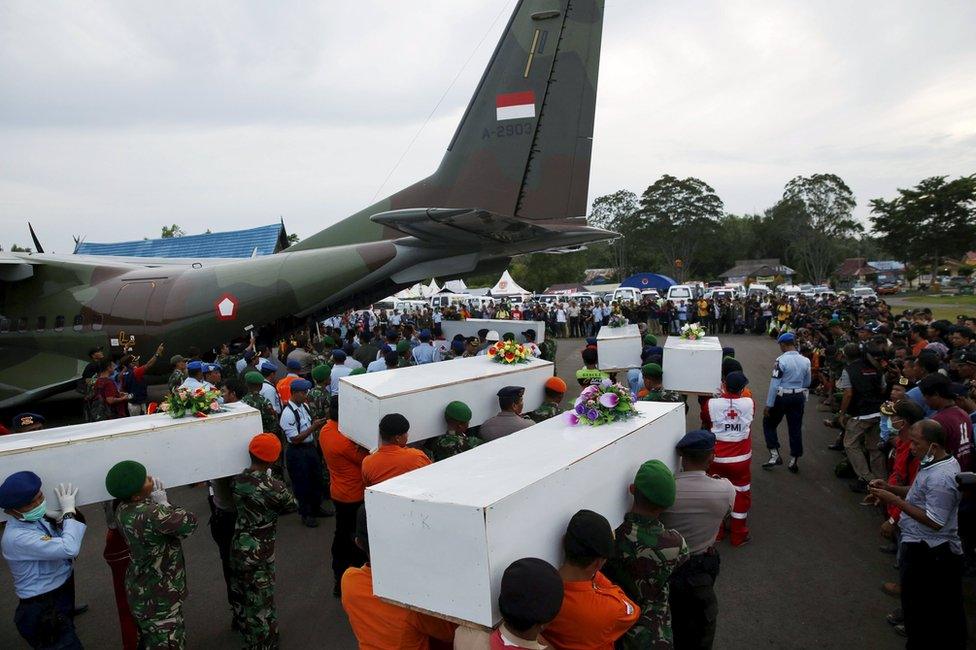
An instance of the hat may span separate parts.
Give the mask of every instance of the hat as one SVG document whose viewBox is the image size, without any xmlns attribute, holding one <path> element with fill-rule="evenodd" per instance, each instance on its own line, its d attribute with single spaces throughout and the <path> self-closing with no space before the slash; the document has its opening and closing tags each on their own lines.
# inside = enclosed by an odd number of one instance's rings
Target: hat
<svg viewBox="0 0 976 650">
<path fill-rule="evenodd" d="M 246 361 L 250 361 L 252 359 L 256 356 L 256 352 L 252 349 L 248 349 L 243 352 L 243 357 Z"/>
<path fill-rule="evenodd" d="M 688 432 L 680 439 L 676 445 L 676 450 L 706 451 L 710 451 L 714 449 L 716 439 L 714 434 L 706 430 L 701 429 Z"/>
<path fill-rule="evenodd" d="M 260 460 L 270 463 L 276 462 L 281 453 L 282 446 L 280 441 L 277 436 L 271 433 L 260 433 L 253 437 L 250 442 L 248 448 L 249 453 Z"/>
<path fill-rule="evenodd" d="M 577 512 L 571 519 L 568 525 L 564 539 L 564 547 L 567 554 L 580 558 L 609 558 L 613 552 L 614 538 L 612 527 L 605 517 L 595 512 L 583 509 Z"/>
<path fill-rule="evenodd" d="M 732 372 L 725 376 L 725 383 L 727 390 L 731 393 L 741 393 L 748 383 L 748 380 L 742 371 L 737 370 Z"/>
<path fill-rule="evenodd" d="M 396 351 L 401 354 L 406 351 L 410 350 L 410 342 L 406 339 L 398 341 L 396 347 Z"/>
<path fill-rule="evenodd" d="M 522 332 L 522 335 L 527 339 L 531 341 L 535 341 L 537 334 L 534 329 L 530 329 Z"/>
<path fill-rule="evenodd" d="M 46 421 L 44 417 L 35 413 L 22 413 L 15 416 L 12 421 L 13 426 L 15 429 L 19 429 L 29 427 L 35 424 L 42 424 Z"/>
<path fill-rule="evenodd" d="M 722 353 L 723 357 L 728 357 L 735 358 L 735 349 L 731 347 L 722 347 Z"/>
<path fill-rule="evenodd" d="M 795 343 L 796 339 L 795 335 L 791 332 L 787 332 L 782 334 L 776 339 L 779 344 L 790 344 Z"/>
<path fill-rule="evenodd" d="M 485 328 L 483 328 L 478 330 L 477 334 L 479 338 L 485 338 L 489 332 L 489 330 Z"/>
<path fill-rule="evenodd" d="M 258 367 L 260 372 L 265 373 L 275 372 L 277 369 L 275 364 L 269 360 L 265 359 L 261 363 Z"/>
<path fill-rule="evenodd" d="M 301 362 L 296 359 L 288 359 L 286 362 L 286 367 L 290 370 L 301 370 Z"/>
<path fill-rule="evenodd" d="M 463 339 L 457 340 L 452 341 L 451 346 L 452 350 L 457 353 L 463 353 L 465 348 L 465 343 Z"/>
<path fill-rule="evenodd" d="M 429 341 L 431 337 L 431 333 L 430 330 L 425 328 L 419 332 L 418 338 L 422 341 Z"/>
<path fill-rule="evenodd" d="M 736 371 L 742 371 L 743 369 L 741 362 L 731 357 L 726 357 L 722 359 L 721 370 L 722 377 L 725 377 L 729 374 Z"/>
<path fill-rule="evenodd" d="M 564 393 L 567 391 L 567 387 L 566 383 L 563 379 L 554 376 L 548 379 L 545 383 L 545 388 L 551 391 L 560 393 Z"/>
<path fill-rule="evenodd" d="M 472 418 L 472 412 L 469 406 L 463 402 L 459 401 L 451 401 L 444 410 L 445 418 L 459 422 L 468 423 Z"/>
<path fill-rule="evenodd" d="M 503 618 L 511 617 L 520 621 L 534 624 L 544 624 L 553 620 L 560 611 L 564 596 L 563 582 L 557 570 L 550 564 L 544 560 L 536 558 L 524 558 L 515 561 L 507 567 L 502 576 L 498 599 L 498 606 Z"/>
<path fill-rule="evenodd" d="M 516 386 L 505 386 L 497 392 L 497 397 L 504 399 L 516 399 L 524 393 L 524 387 Z"/>
<path fill-rule="evenodd" d="M 192 361 L 187 364 L 187 370 L 190 372 L 194 372 L 203 371 L 205 365 L 200 361 Z"/>
<path fill-rule="evenodd" d="M 34 499 L 41 487 L 41 478 L 32 471 L 20 471 L 8 476 L 0 486 L 0 508 L 6 509 L 17 508 L 30 503 Z"/>
<path fill-rule="evenodd" d="M 648 363 L 641 367 L 642 376 L 657 379 L 661 379 L 663 376 L 663 370 L 660 364 L 654 363 Z"/>
<path fill-rule="evenodd" d="M 100 346 L 96 346 L 98 347 L 93 347 L 89 349 L 87 354 L 90 357 L 96 353 L 102 351 L 104 347 Z"/>
<path fill-rule="evenodd" d="M 147 476 L 147 472 L 145 466 L 138 462 L 131 460 L 126 460 L 116 464 L 108 471 L 105 481 L 106 488 L 111 496 L 121 499 L 127 499 L 142 490 Z"/>
<path fill-rule="evenodd" d="M 185 361 L 185 359 L 182 355 L 176 354 L 177 355 L 173 355 L 170 359 L 170 363 L 171 365 L 175 365 L 184 361 Z"/>
<path fill-rule="evenodd" d="M 331 367 L 326 364 L 322 364 L 313 368 L 311 375 L 316 382 L 321 382 L 331 377 Z"/>
<path fill-rule="evenodd" d="M 298 379 L 291 382 L 290 386 L 290 390 L 292 393 L 297 392 L 306 392 L 312 388 L 312 383 L 306 380 Z"/>
<path fill-rule="evenodd" d="M 346 353 L 341 349 L 337 349 L 332 351 L 332 356 L 335 361 L 340 363 L 346 361 L 347 357 Z"/>
<path fill-rule="evenodd" d="M 650 502 L 661 507 L 668 508 L 672 506 L 675 500 L 676 491 L 675 480 L 671 471 L 662 461 L 655 459 L 647 461 L 641 465 L 635 477 L 634 482 L 635 489 L 641 493 Z"/>
<path fill-rule="evenodd" d="M 658 342 L 656 336 L 652 334 L 646 334 L 643 338 L 643 344 L 646 346 L 657 346 Z"/>
<path fill-rule="evenodd" d="M 263 376 L 259 372 L 253 371 L 249 371 L 244 376 L 244 380 L 246 384 L 263 384 L 264 380 Z"/>
<path fill-rule="evenodd" d="M 331 336 L 326 336 L 322 338 L 322 345 L 329 347 L 335 347 L 336 343 L 335 339 Z"/>
<path fill-rule="evenodd" d="M 203 364 L 203 369 L 205 373 L 208 373 L 216 371 L 219 372 L 223 369 L 217 364 Z"/>
<path fill-rule="evenodd" d="M 500 340 L 500 336 L 498 332 L 494 330 L 490 330 L 485 334 L 486 341 L 496 341 L 496 342 Z"/>
<path fill-rule="evenodd" d="M 881 405 L 879 410 L 881 414 L 887 416 L 891 416 L 895 414 L 894 403 L 891 401 L 886 401 Z"/>
<path fill-rule="evenodd" d="M 349 374 L 349 376 L 355 376 L 359 375 L 366 374 L 366 369 L 362 367 L 360 367 L 353 369 Z"/>
</svg>

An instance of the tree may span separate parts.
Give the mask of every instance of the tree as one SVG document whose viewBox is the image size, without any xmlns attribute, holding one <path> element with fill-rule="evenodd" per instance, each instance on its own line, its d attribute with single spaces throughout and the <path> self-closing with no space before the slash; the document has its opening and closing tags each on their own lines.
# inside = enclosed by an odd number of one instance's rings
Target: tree
<svg viewBox="0 0 976 650">
<path fill-rule="evenodd" d="M 638 199 L 635 193 L 628 190 L 619 190 L 614 193 L 596 198 L 593 202 L 591 212 L 587 219 L 589 225 L 625 234 L 627 225 L 639 208 Z M 619 277 L 626 277 L 630 270 L 629 260 L 634 259 L 630 254 L 630 250 L 638 245 L 633 237 L 620 236 L 612 242 L 613 261 L 611 265 L 617 268 Z"/>
<path fill-rule="evenodd" d="M 872 211 L 871 221 L 883 247 L 896 258 L 931 266 L 933 278 L 945 257 L 959 257 L 972 248 L 976 239 L 976 174 L 946 182 L 947 176 L 937 176 L 924 179 L 914 189 L 898 189 L 899 196 L 889 201 L 879 198 L 871 201 Z"/>
<path fill-rule="evenodd" d="M 856 201 L 852 191 L 841 178 L 833 174 L 815 174 L 809 177 L 797 176 L 786 184 L 781 202 L 787 202 L 783 207 L 796 228 L 792 233 L 791 245 L 787 248 L 790 261 L 811 282 L 823 282 L 839 263 L 843 254 L 842 242 L 852 239 L 863 231 L 863 226 L 852 216 Z"/>
<path fill-rule="evenodd" d="M 724 205 L 711 186 L 703 181 L 692 177 L 681 179 L 665 174 L 645 190 L 640 199 L 640 209 L 631 220 L 636 223 L 624 223 L 622 231 L 635 236 L 645 246 L 657 250 L 669 269 L 673 267 L 679 280 L 684 279 L 693 269 L 697 261 L 697 252 L 717 227 L 719 218 L 723 213 Z"/>
<path fill-rule="evenodd" d="M 180 226 L 176 224 L 172 224 L 171 226 L 163 226 L 161 230 L 161 238 L 175 238 L 184 236 L 186 233 Z"/>
<path fill-rule="evenodd" d="M 290 246 L 297 244 L 300 240 L 300 237 L 295 233 L 289 233 L 287 236 L 287 245 Z"/>
<path fill-rule="evenodd" d="M 31 253 L 32 249 L 28 247 L 22 247 L 15 243 L 11 245 L 10 252 L 14 252 Z"/>
</svg>

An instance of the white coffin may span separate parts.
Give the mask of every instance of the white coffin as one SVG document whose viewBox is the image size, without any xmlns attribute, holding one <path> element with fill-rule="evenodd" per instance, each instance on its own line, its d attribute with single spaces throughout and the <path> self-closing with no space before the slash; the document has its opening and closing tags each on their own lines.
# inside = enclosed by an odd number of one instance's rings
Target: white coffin
<svg viewBox="0 0 976 650">
<path fill-rule="evenodd" d="M 604 326 L 600 328 L 597 338 L 598 362 L 598 369 L 605 370 L 635 368 L 641 366 L 641 357 L 642 346 L 640 332 L 637 325 L 628 325 L 621 327 L 615 327 Z"/>
<path fill-rule="evenodd" d="M 367 489 L 366 496 L 374 593 L 381 597 L 409 607 L 490 628 L 500 620 L 497 599 L 502 573 L 511 562 L 522 557 L 540 557 L 557 566 L 562 562 L 561 540 L 572 514 L 584 508 L 602 513 L 616 528 L 633 502 L 628 489 L 641 462 L 657 457 L 675 470 L 678 466 L 675 445 L 685 432 L 684 410 L 680 404 L 639 402 L 640 418 L 598 427 L 568 426 L 563 418 L 557 417 L 424 468 L 410 472 Z"/>
<path fill-rule="evenodd" d="M 117 462 L 129 459 L 143 463 L 152 475 L 159 477 L 168 488 L 236 474 L 250 463 L 247 448 L 251 438 L 262 431 L 261 413 L 243 404 L 229 404 L 226 411 L 203 418 L 190 417 L 174 419 L 165 414 L 130 417 L 10 435 L 0 436 L 0 481 L 16 471 L 31 470 L 40 476 L 49 506 L 54 510 L 58 503 L 53 490 L 60 482 L 70 482 L 79 488 L 77 504 L 83 505 L 112 499 L 105 487 L 106 472 Z"/>
<path fill-rule="evenodd" d="M 409 440 L 414 442 L 442 435 L 446 429 L 443 413 L 448 403 L 455 400 L 465 402 L 472 410 L 471 426 L 477 426 L 499 412 L 497 391 L 506 386 L 521 386 L 525 388 L 523 411 L 527 413 L 540 406 L 544 398 L 544 384 L 553 374 L 553 363 L 533 358 L 528 363 L 511 365 L 496 363 L 485 355 L 341 378 L 339 382 L 340 413 L 339 425 L 343 433 L 365 448 L 374 450 L 378 445 L 378 426 L 381 418 L 390 413 L 402 413 L 410 423 Z"/>
<path fill-rule="evenodd" d="M 545 323 L 540 321 L 522 321 L 487 319 L 469 319 L 461 321 L 442 320 L 441 328 L 448 345 L 456 334 L 461 334 L 466 337 L 471 336 L 477 336 L 478 330 L 482 329 L 495 330 L 501 336 L 508 332 L 515 334 L 517 341 L 525 343 L 525 338 L 521 332 L 532 329 L 536 331 L 536 343 L 541 344 L 545 339 Z"/>
<path fill-rule="evenodd" d="M 721 380 L 722 347 L 717 337 L 706 337 L 694 341 L 684 340 L 677 336 L 669 336 L 665 343 L 663 353 L 663 387 L 668 390 L 689 393 L 703 393 L 712 394 L 720 388 Z"/>
</svg>

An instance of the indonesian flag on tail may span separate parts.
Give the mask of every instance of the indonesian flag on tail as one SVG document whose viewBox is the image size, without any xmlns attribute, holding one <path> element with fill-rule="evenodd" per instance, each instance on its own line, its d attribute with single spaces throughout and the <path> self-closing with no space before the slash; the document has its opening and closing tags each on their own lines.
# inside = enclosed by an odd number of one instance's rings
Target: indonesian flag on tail
<svg viewBox="0 0 976 650">
<path fill-rule="evenodd" d="M 535 118 L 535 96 L 533 91 L 520 92 L 501 94 L 496 97 L 496 103 L 497 121 L 515 119 Z"/>
</svg>

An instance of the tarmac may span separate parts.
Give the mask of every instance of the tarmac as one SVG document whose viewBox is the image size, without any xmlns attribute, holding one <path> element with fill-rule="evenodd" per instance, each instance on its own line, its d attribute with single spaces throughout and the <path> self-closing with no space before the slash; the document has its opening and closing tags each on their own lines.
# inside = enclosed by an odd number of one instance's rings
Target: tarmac
<svg viewBox="0 0 976 650">
<path fill-rule="evenodd" d="M 859 506 L 860 496 L 849 491 L 847 482 L 835 478 L 832 470 L 843 454 L 826 449 L 835 434 L 823 426 L 816 398 L 810 398 L 804 419 L 804 452 L 798 474 L 790 474 L 783 465 L 766 472 L 760 466 L 767 458 L 760 421 L 753 424 L 752 505 L 749 521 L 753 541 L 738 549 L 721 542 L 722 567 L 717 585 L 719 617 L 715 649 L 788 648 L 868 648 L 882 650 L 905 647 L 884 619 L 900 603 L 882 592 L 881 583 L 898 579 L 893 556 L 879 552 L 881 514 L 877 509 Z M 324 519 L 318 529 L 303 528 L 296 514 L 280 519 L 277 549 L 277 600 L 282 649 L 321 647 L 340 650 L 358 647 L 339 602 L 333 597 L 329 550 L 334 520 Z M 240 648 L 240 638 L 232 631 L 217 549 L 209 533 L 205 487 L 169 489 L 169 500 L 194 512 L 199 517 L 199 529 L 183 543 L 190 592 L 185 604 L 188 648 Z M 90 604 L 90 611 L 75 620 L 79 635 L 86 648 L 109 648 L 121 646 L 110 571 L 101 557 L 106 523 L 98 505 L 81 508 L 90 522 L 82 552 L 76 563 L 77 602 Z M 722 336 L 722 343 L 735 348 L 761 410 L 777 346 L 766 336 Z M 12 623 L 16 601 L 7 569 L 0 571 L 0 648 L 26 647 Z M 556 369 L 572 388 L 567 403 L 578 393 L 573 375 L 578 366 L 582 341 L 560 339 Z M 698 403 L 692 398 L 687 419 L 688 429 L 699 428 Z M 973 580 L 965 585 L 972 615 Z M 785 422 L 781 426 L 781 443 L 788 452 Z"/>
</svg>

